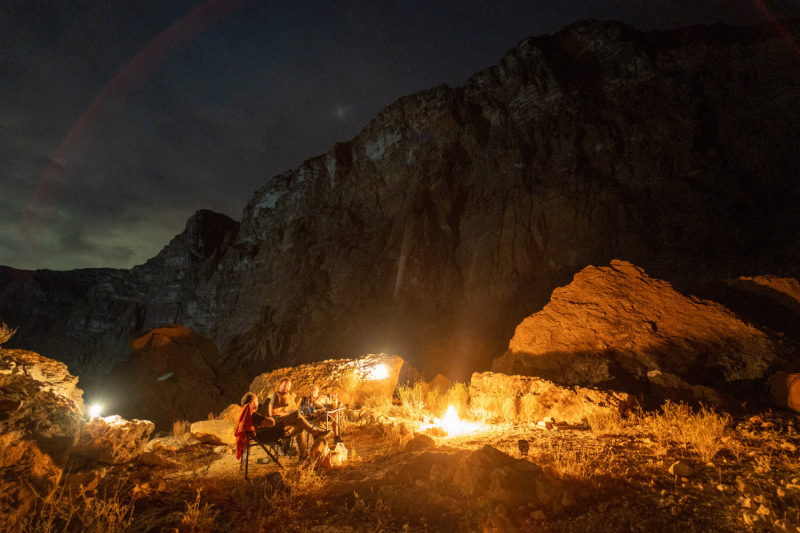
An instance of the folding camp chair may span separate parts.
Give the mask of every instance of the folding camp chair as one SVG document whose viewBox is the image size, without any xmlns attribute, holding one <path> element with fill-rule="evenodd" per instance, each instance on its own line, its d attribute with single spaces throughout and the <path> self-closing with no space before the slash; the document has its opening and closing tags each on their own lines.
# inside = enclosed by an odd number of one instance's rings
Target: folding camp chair
<svg viewBox="0 0 800 533">
<path fill-rule="evenodd" d="M 342 407 L 331 411 L 320 411 L 319 415 L 309 420 L 313 422 L 315 426 L 316 426 L 323 431 L 327 431 L 331 429 L 334 418 L 338 419 L 340 412 L 344 411 L 347 407 Z M 310 445 L 314 438 L 310 433 L 306 433 L 306 441 L 307 445 Z M 339 423 L 340 432 L 341 430 L 341 423 Z"/>
<path fill-rule="evenodd" d="M 248 477 L 248 469 L 250 452 L 250 448 L 256 446 L 260 446 L 266 453 L 268 457 L 272 460 L 282 469 L 284 468 L 279 461 L 278 457 L 280 448 L 283 445 L 281 437 L 273 440 L 263 441 L 258 438 L 254 432 L 248 432 L 247 437 L 247 443 L 246 450 L 242 455 L 240 465 L 240 471 L 244 466 L 245 476 L 246 480 Z"/>
</svg>

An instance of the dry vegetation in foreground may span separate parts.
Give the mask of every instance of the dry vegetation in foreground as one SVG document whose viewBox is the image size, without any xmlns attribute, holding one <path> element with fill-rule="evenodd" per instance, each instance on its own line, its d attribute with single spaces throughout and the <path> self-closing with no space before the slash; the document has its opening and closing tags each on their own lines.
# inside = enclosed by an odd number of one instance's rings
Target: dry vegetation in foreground
<svg viewBox="0 0 800 533">
<path fill-rule="evenodd" d="M 15 328 L 13 329 L 6 325 L 4 322 L 0 321 L 0 345 L 1 345 L 11 339 L 12 336 L 16 333 L 17 329 Z"/>
<path fill-rule="evenodd" d="M 487 444 L 518 458 L 518 439 L 530 442 L 529 460 L 543 467 L 548 482 L 571 495 L 547 510 L 546 519 L 516 531 L 749 531 L 742 517 L 764 506 L 772 531 L 790 531 L 779 526 L 800 522 L 800 459 L 797 414 L 765 412 L 757 416 L 733 418 L 709 408 L 667 403 L 655 412 L 637 412 L 625 419 L 611 412 L 589 413 L 584 427 L 554 431 L 537 430 L 534 423 L 540 408 L 533 397 L 516 398 L 511 404 L 499 397 L 468 398 L 466 385 L 457 384 L 444 393 L 421 384 L 399 389 L 403 405 L 393 405 L 389 398 L 371 397 L 363 399 L 371 425 L 349 424 L 343 435 L 352 457 L 342 468 L 319 471 L 285 458 L 286 471 L 251 461 L 251 480 L 245 481 L 231 453 L 216 453 L 212 445 L 196 445 L 161 453 L 181 465 L 180 471 L 168 471 L 135 465 L 115 467 L 97 492 L 72 497 L 59 489 L 43 497 L 34 515 L 17 529 L 17 533 L 85 531 L 164 531 L 184 533 L 290 531 L 318 533 L 351 532 L 412 532 L 491 531 L 500 508 L 480 506 L 429 480 L 365 490 L 339 491 L 364 479 L 380 479 L 386 469 L 406 464 L 421 452 L 404 452 L 402 435 L 435 416 L 441 416 L 450 404 L 470 419 L 486 423 L 483 431 L 450 438 L 434 438 L 440 452 L 474 451 Z M 690 477 L 670 475 L 669 466 L 681 459 L 695 471 Z M 741 508 L 746 498 L 753 510 Z M 175 434 L 185 429 L 176 422 Z"/>
<path fill-rule="evenodd" d="M 179 437 L 185 434 L 190 432 L 191 422 L 184 420 L 177 420 L 173 422 L 173 434 L 175 437 Z"/>
</svg>

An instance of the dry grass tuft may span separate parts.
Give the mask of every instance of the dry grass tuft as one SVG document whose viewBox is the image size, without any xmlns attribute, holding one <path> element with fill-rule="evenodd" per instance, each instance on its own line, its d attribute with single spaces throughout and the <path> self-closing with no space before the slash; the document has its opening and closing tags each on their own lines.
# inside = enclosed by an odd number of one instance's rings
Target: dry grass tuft
<svg viewBox="0 0 800 533">
<path fill-rule="evenodd" d="M 65 494 L 63 486 L 53 488 L 50 493 L 43 497 L 38 494 L 38 501 L 33 509 L 17 526 L 17 533 L 50 533 L 70 531 L 80 531 L 86 533 L 122 533 L 133 523 L 134 500 L 122 501 L 118 489 L 106 498 L 82 494 L 76 498 L 69 494 Z"/>
<path fill-rule="evenodd" d="M 587 422 L 590 428 L 593 433 L 607 433 L 618 432 L 622 427 L 622 419 L 620 415 L 617 411 L 609 409 L 603 409 L 588 414 L 586 417 Z"/>
<path fill-rule="evenodd" d="M 476 394 L 470 398 L 470 406 L 472 414 L 476 419 L 481 420 L 485 422 L 495 420 L 499 420 L 505 422 L 510 422 L 515 420 L 517 416 L 516 399 L 515 397 L 502 391 L 492 391 L 494 392 Z"/>
<path fill-rule="evenodd" d="M 280 478 L 273 486 L 272 490 L 265 490 L 261 499 L 261 510 L 260 529 L 268 531 L 281 531 L 286 529 L 285 525 L 297 522 L 308 513 L 308 502 L 317 494 L 324 481 L 316 471 L 313 464 L 307 463 L 296 468 L 276 473 Z"/>
<path fill-rule="evenodd" d="M 213 505 L 207 502 L 201 507 L 201 490 L 197 490 L 197 497 L 194 503 L 187 503 L 187 511 L 183 513 L 182 526 L 181 530 L 187 533 L 211 533 L 215 531 L 214 527 L 216 519 L 220 512 L 213 509 Z"/>
<path fill-rule="evenodd" d="M 668 401 L 662 407 L 660 412 L 645 414 L 640 415 L 642 424 L 662 442 L 670 440 L 684 446 L 684 448 L 693 447 L 703 460 L 707 462 L 711 460 L 717 452 L 726 447 L 724 439 L 729 433 L 728 429 L 731 419 L 729 415 L 717 413 L 711 408 L 703 406 L 695 412 L 690 406 L 681 403 L 677 404 Z"/>
<path fill-rule="evenodd" d="M 384 395 L 372 394 L 365 398 L 364 402 L 364 406 L 375 410 L 377 416 L 388 416 L 392 408 L 392 402 L 391 398 Z"/>
<path fill-rule="evenodd" d="M 17 330 L 17 328 L 12 329 L 4 323 L 5 322 L 0 321 L 0 345 L 8 341 L 14 335 Z"/>
<path fill-rule="evenodd" d="M 446 405 L 446 410 L 451 404 L 455 408 L 458 415 L 462 418 L 466 416 L 468 412 L 469 392 L 468 384 L 456 382 L 448 389 L 444 395 L 444 402 Z"/>
<path fill-rule="evenodd" d="M 351 367 L 340 374 L 336 381 L 336 386 L 349 397 L 349 405 L 354 406 L 358 403 L 358 400 L 360 400 L 358 391 L 360 384 L 359 376 L 356 370 Z"/>
<path fill-rule="evenodd" d="M 542 418 L 542 408 L 540 403 L 537 398 L 537 395 L 526 393 L 519 398 L 518 418 L 521 422 L 534 423 Z"/>
<path fill-rule="evenodd" d="M 185 434 L 190 432 L 191 422 L 184 420 L 175 420 L 172 426 L 173 430 L 173 434 L 175 437 L 179 437 Z"/>
<path fill-rule="evenodd" d="M 398 386 L 397 393 L 403 407 L 403 410 L 408 418 L 416 421 L 422 419 L 424 415 L 428 390 L 428 386 L 425 382 L 418 381 L 410 387 L 406 386 Z"/>
</svg>

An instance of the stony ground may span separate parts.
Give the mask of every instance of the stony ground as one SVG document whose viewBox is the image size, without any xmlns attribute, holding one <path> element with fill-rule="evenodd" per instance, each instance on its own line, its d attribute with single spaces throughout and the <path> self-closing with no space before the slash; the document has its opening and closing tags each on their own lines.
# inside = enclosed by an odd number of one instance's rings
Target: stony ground
<svg viewBox="0 0 800 533">
<path fill-rule="evenodd" d="M 283 457 L 284 472 L 273 464 L 257 464 L 264 451 L 256 450 L 250 462 L 250 479 L 246 481 L 230 449 L 198 444 L 174 451 L 160 450 L 159 454 L 176 462 L 181 468 L 118 467 L 108 473 L 98 490 L 115 489 L 121 502 L 135 499 L 131 531 L 196 531 L 245 532 L 265 531 L 344 532 L 551 531 L 555 532 L 612 531 L 750 531 L 755 527 L 745 523 L 745 513 L 757 528 L 791 531 L 789 524 L 800 524 L 800 439 L 797 413 L 778 412 L 734 420 L 731 430 L 732 439 L 708 462 L 703 462 L 693 449 L 667 442 L 631 423 L 607 433 L 594 433 L 587 429 L 543 431 L 530 424 L 490 424 L 482 431 L 461 437 L 435 438 L 436 451 L 451 453 L 476 450 L 488 444 L 519 458 L 518 439 L 530 441 L 528 459 L 544 467 L 549 482 L 571 496 L 545 510 L 486 506 L 467 500 L 451 488 L 423 478 L 409 484 L 370 483 L 396 464 L 405 469 L 421 452 L 403 452 L 391 437 L 373 427 L 348 427 L 345 441 L 353 457 L 340 468 L 318 471 L 303 466 L 296 458 Z M 695 472 L 686 478 L 669 474 L 669 466 L 683 459 Z"/>
</svg>

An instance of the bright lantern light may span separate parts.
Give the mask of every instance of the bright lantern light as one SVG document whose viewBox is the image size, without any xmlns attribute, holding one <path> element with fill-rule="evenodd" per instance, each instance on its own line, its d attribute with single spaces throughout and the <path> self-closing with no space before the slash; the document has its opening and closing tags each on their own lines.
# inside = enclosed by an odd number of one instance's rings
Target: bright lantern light
<svg viewBox="0 0 800 533">
<path fill-rule="evenodd" d="M 101 412 L 101 406 L 96 404 L 91 406 L 90 411 L 90 417 L 94 418 L 95 417 L 99 417 Z"/>
<path fill-rule="evenodd" d="M 388 370 L 385 365 L 381 364 L 370 369 L 366 374 L 366 379 L 371 380 L 380 380 L 388 378 Z"/>
</svg>

